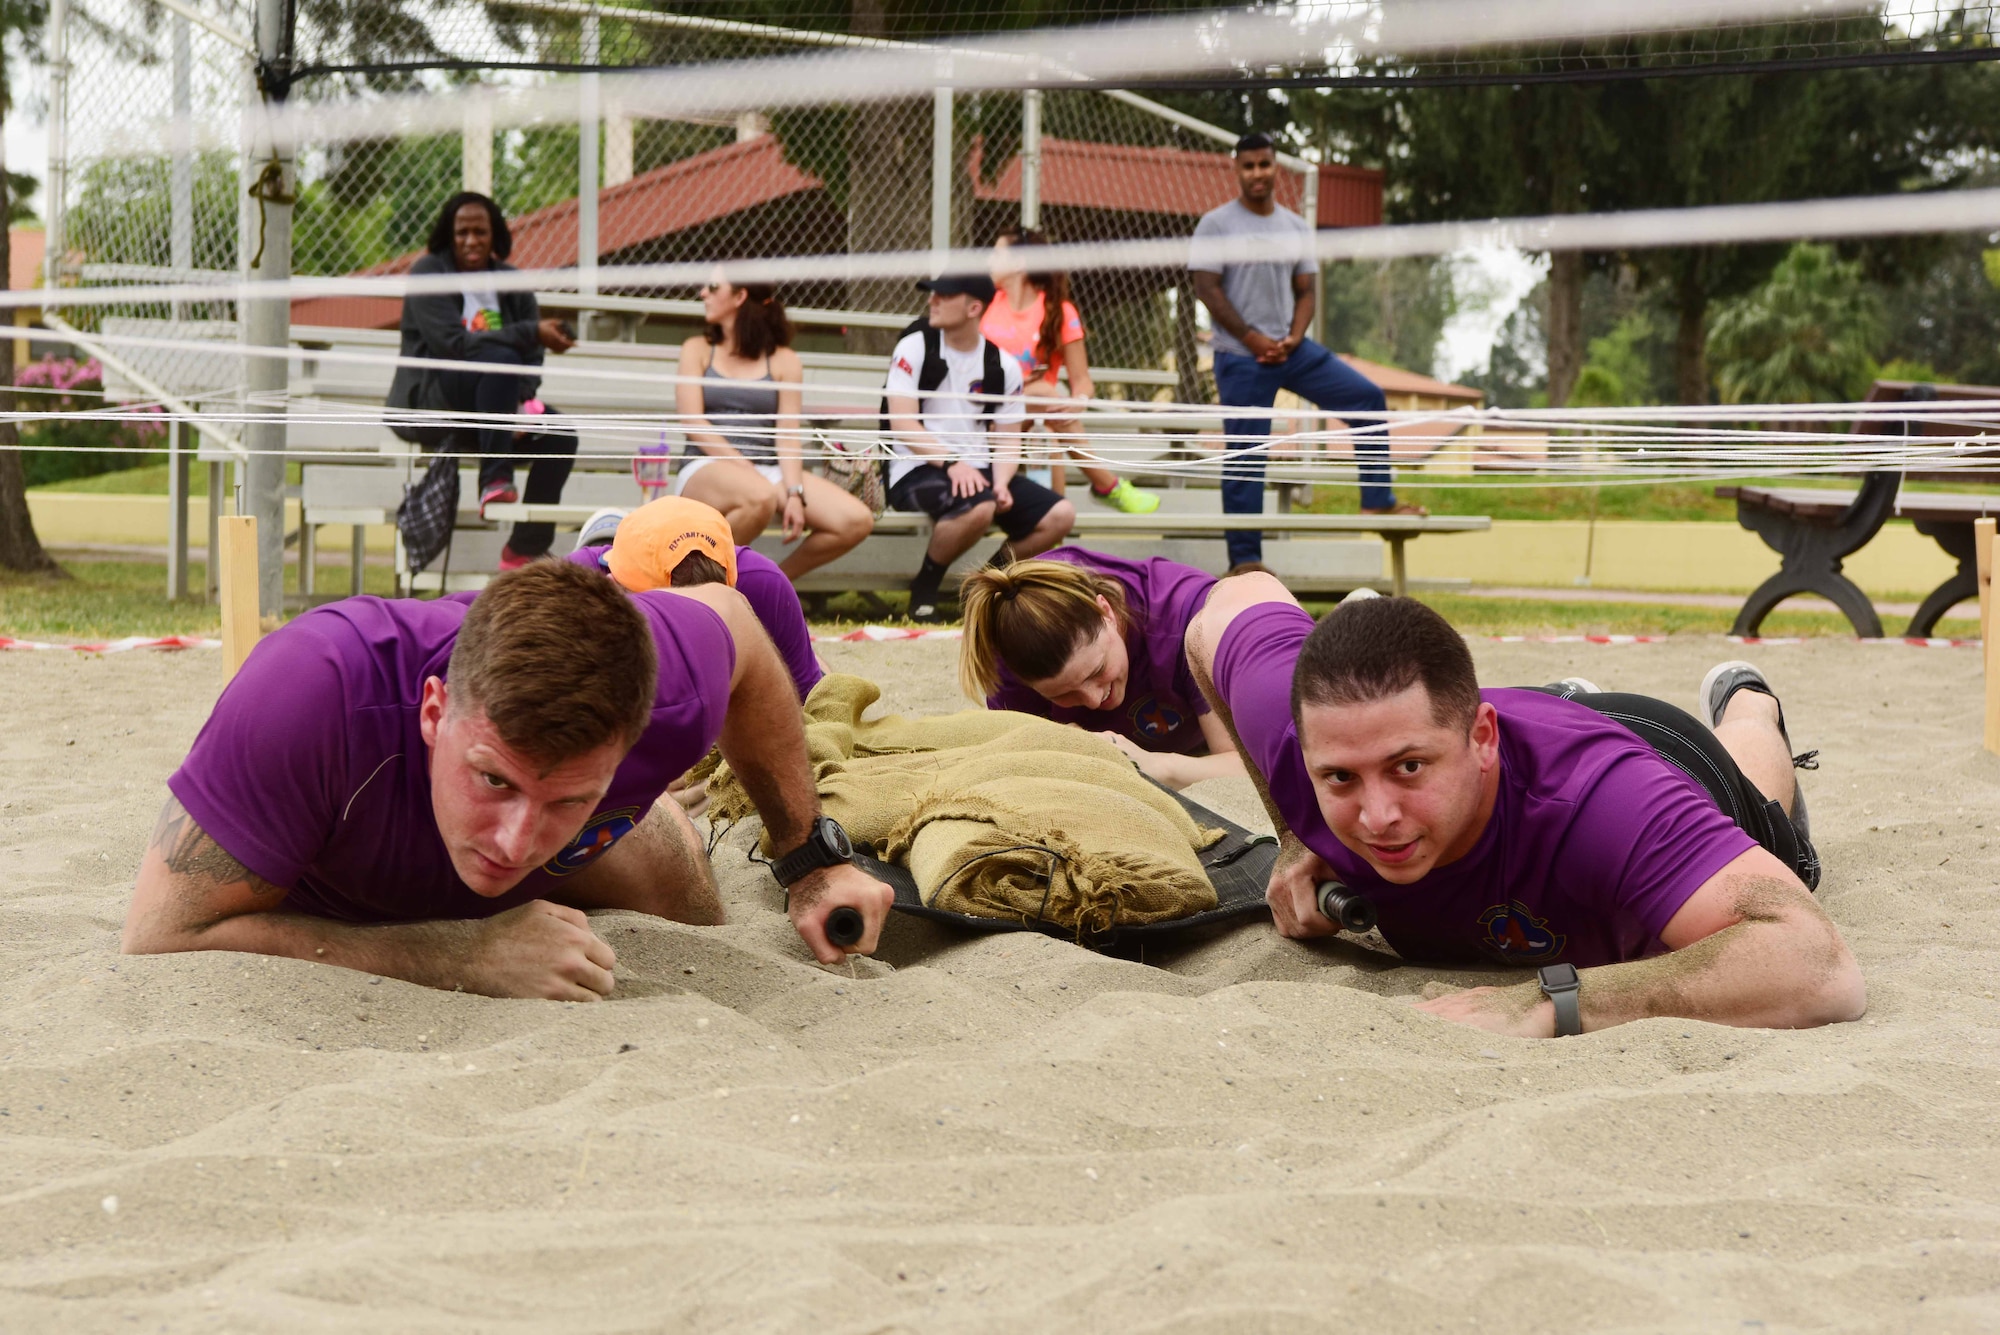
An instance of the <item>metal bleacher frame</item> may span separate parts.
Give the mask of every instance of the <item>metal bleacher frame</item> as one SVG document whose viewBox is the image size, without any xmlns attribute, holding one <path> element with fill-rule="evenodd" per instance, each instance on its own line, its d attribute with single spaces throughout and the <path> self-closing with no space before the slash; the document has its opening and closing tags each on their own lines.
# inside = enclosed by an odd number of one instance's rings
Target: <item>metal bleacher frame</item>
<svg viewBox="0 0 2000 1335">
<path fill-rule="evenodd" d="M 1313 541 L 1268 545 L 1266 564 L 1300 592 L 1337 592 L 1365 585 L 1402 592 L 1409 586 L 1404 544 L 1421 534 L 1480 531 L 1491 526 L 1485 518 L 1298 514 L 1293 505 L 1309 496 L 1314 474 L 1276 462 L 1267 472 L 1277 512 L 1258 516 L 1223 516 L 1213 479 L 1191 483 L 1171 466 L 1178 447 L 1168 444 L 1158 473 L 1138 475 L 1167 489 L 1166 502 L 1154 516 L 1125 515 L 1081 503 L 1074 536 L 1126 555 L 1166 555 L 1205 567 L 1219 567 L 1224 529 L 1259 529 L 1283 539 L 1296 535 Z M 302 464 L 301 483 L 287 491 L 300 501 L 300 595 L 317 600 L 318 530 L 339 525 L 351 529 L 349 592 L 361 591 L 367 527 L 391 524 L 404 489 L 418 471 L 410 449 L 374 417 L 387 391 L 387 367 L 346 362 L 340 351 L 394 351 L 400 339 L 396 330 L 293 326 L 288 457 Z M 577 463 L 561 504 L 494 506 L 482 521 L 472 478 L 462 474 L 460 524 L 449 561 L 411 577 L 396 540 L 397 591 L 469 590 L 484 585 L 499 550 L 497 522 L 548 521 L 575 526 L 599 505 L 639 503 L 629 463 L 636 434 L 596 435 L 581 425 Z M 544 367 L 543 397 L 578 417 L 660 413 L 671 403 L 658 387 L 581 375 L 586 369 L 670 369 L 678 350 L 667 344 L 588 339 Z M 887 512 L 869 542 L 799 582 L 806 593 L 901 588 L 917 565 L 931 526 L 923 516 Z M 875 402 L 859 394 L 814 402 L 814 383 L 879 388 L 883 370 L 880 356 L 802 351 L 807 383 L 807 430 L 875 422 Z M 544 310 L 597 312 L 626 317 L 699 318 L 700 303 L 667 299 L 538 293 Z M 1130 411 L 1092 410 L 1092 429 L 1134 432 L 1220 432 L 1221 413 L 1164 416 L 1136 402 Z M 797 325 L 902 328 L 909 316 L 793 307 L 789 314 Z M 1172 371 L 1093 367 L 1096 383 L 1156 390 L 1179 383 Z M 210 496 L 223 496 L 222 467 L 236 456 L 205 439 L 197 458 L 210 466 Z M 186 560 L 186 488 L 179 488 L 169 534 Z M 233 326 L 208 326 L 224 347 L 234 343 Z M 960 562 L 967 569 L 984 559 L 983 544 Z M 776 552 L 774 531 L 757 544 Z M 168 322 L 118 321 L 139 328 Z M 1371 535 L 1381 542 L 1333 540 Z M 181 338 L 194 326 L 173 324 Z"/>
</svg>

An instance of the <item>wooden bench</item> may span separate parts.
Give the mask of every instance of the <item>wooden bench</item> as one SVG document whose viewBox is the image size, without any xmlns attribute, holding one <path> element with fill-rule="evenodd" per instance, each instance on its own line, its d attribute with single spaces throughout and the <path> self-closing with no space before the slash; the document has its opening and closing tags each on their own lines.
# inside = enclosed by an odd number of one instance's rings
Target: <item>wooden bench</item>
<svg viewBox="0 0 2000 1335">
<path fill-rule="evenodd" d="M 1716 496 L 1737 500 L 1739 522 L 1781 555 L 1781 568 L 1746 598 L 1731 633 L 1754 637 L 1770 612 L 1785 599 L 1801 592 L 1822 595 L 1841 609 L 1860 636 L 1877 639 L 1884 632 L 1870 598 L 1842 572 L 1843 560 L 1868 543 L 1892 517 L 1912 520 L 1917 531 L 1931 537 L 1958 562 L 1958 570 L 1926 597 L 1904 632 L 1909 637 L 1930 637 L 1938 621 L 1957 603 L 1979 595 L 1972 521 L 1985 516 L 2000 516 L 2000 495 L 1905 492 L 1901 474 L 1881 472 L 1869 474 L 1858 492 L 1820 488 L 1716 487 Z M 1955 479 L 1978 482 L 1994 475 L 1952 474 Z"/>
<path fill-rule="evenodd" d="M 1769 613 L 1786 598 L 1801 593 L 1819 594 L 1836 604 L 1862 637 L 1877 638 L 1884 632 L 1870 598 L 1841 572 L 1845 559 L 1867 544 L 1891 518 L 1906 519 L 1958 561 L 1958 570 L 1925 598 L 1904 634 L 1926 639 L 1953 605 L 1979 595 L 1972 521 L 2000 513 L 2000 496 L 1904 491 L 1907 482 L 2000 483 L 2000 467 L 1867 472 L 1858 491 L 1789 487 L 1719 486 L 1716 496 L 1737 501 L 1738 521 L 1781 556 L 1781 568 L 1746 598 L 1731 633 L 1753 637 Z M 2000 400 L 2000 388 L 1877 380 L 1865 398 L 1870 403 Z M 1887 431 L 1913 438 L 1940 437 L 1954 441 L 2000 431 L 2000 417 L 1954 415 L 1915 415 L 1891 423 Z M 1973 462 L 2000 462 L 2000 455 L 1982 445 L 1957 446 L 1952 453 Z"/>
<path fill-rule="evenodd" d="M 326 526 L 349 526 L 352 530 L 349 594 L 362 592 L 365 528 L 391 524 L 407 483 L 418 474 L 407 464 L 403 469 L 345 464 L 307 464 L 301 471 L 300 592 L 308 601 L 317 601 L 317 531 Z M 460 591 L 481 588 L 496 568 L 504 536 L 492 517 L 482 520 L 477 505 L 477 469 L 468 467 L 460 469 L 460 503 L 449 551 L 424 572 L 410 574 L 399 536 L 393 553 L 397 592 Z M 600 473 L 573 473 L 565 492 L 575 497 L 584 516 L 599 506 L 635 504 L 636 488 L 628 476 Z"/>
<path fill-rule="evenodd" d="M 1332 541 L 1332 535 L 1373 533 L 1389 540 L 1390 588 L 1407 588 L 1403 546 L 1410 535 L 1486 528 L 1486 520 L 1413 520 L 1409 517 L 1289 516 L 1325 473 L 1287 465 L 1281 452 L 1266 472 L 1280 514 L 1222 519 L 1214 478 L 1189 483 L 1175 464 L 1216 454 L 1211 437 L 1222 428 L 1221 413 L 1170 413 L 1137 399 L 1128 407 L 1092 411 L 1091 430 L 1128 433 L 1132 444 L 1119 446 L 1120 470 L 1168 493 L 1160 517 L 1082 513 L 1077 534 L 1131 554 L 1166 554 L 1204 568 L 1222 568 L 1222 529 L 1255 529 L 1305 539 L 1297 552 L 1281 541 L 1267 551 L 1267 564 L 1301 591 L 1336 591 L 1384 583 L 1378 543 Z M 399 346 L 397 331 L 298 326 L 292 328 L 288 457 L 306 464 L 305 480 L 295 490 L 301 505 L 301 593 L 316 598 L 318 531 L 329 524 L 352 529 L 350 588 L 360 588 L 365 527 L 391 523 L 399 500 L 421 464 L 378 420 L 391 373 L 386 364 L 347 360 L 350 353 L 378 356 Z M 536 507 L 533 516 L 578 522 L 599 504 L 637 504 L 628 457 L 659 434 L 648 425 L 671 405 L 671 392 L 651 377 L 672 369 L 678 350 L 668 345 L 588 340 L 543 367 L 543 397 L 574 416 L 579 452 L 561 507 Z M 107 323 L 107 333 L 215 342 L 215 353 L 135 347 L 129 353 L 146 375 L 214 387 L 241 373 L 234 324 L 118 318 Z M 805 351 L 808 426 L 874 428 L 883 358 Z M 920 560 L 929 524 L 899 529 L 905 518 L 886 515 L 876 538 L 804 582 L 807 590 L 901 587 Z M 500 539 L 490 525 L 463 511 L 448 565 L 450 587 L 476 587 L 496 563 Z M 1094 367 L 1096 381 L 1147 390 L 1174 385 L 1173 372 Z M 225 495 L 222 455 L 204 444 L 212 495 Z M 526 507 L 495 508 L 492 519 L 528 518 Z M 416 588 L 437 587 L 438 577 L 431 571 L 409 582 Z M 396 555 L 399 589 L 406 575 L 399 542 Z M 468 481 L 461 488 L 462 503 L 470 503 L 476 491 Z M 1212 512 L 1206 522 L 1192 523 L 1188 510 Z"/>
<path fill-rule="evenodd" d="M 1409 590 L 1405 543 L 1424 534 L 1486 531 L 1492 522 L 1486 516 L 1329 515 L 1279 512 L 1259 515 L 1230 515 L 1175 509 L 1142 516 L 1098 511 L 1081 505 L 1070 539 L 1113 554 L 1140 558 L 1157 555 L 1216 572 L 1227 567 L 1222 531 L 1260 530 L 1282 539 L 1265 545 L 1264 563 L 1294 591 L 1314 593 L 1347 592 L 1359 587 L 1382 588 L 1399 595 Z M 798 581 L 799 590 L 810 593 L 904 588 L 920 564 L 932 529 L 924 515 L 891 511 L 877 518 L 874 534 L 856 548 Z M 490 518 L 580 525 L 596 506 L 566 502 L 553 505 L 512 504 L 488 507 Z M 958 577 L 988 560 L 998 541 L 973 548 L 952 567 Z M 1391 572 L 1383 578 L 1381 543 L 1333 540 L 1337 535 L 1373 535 L 1388 545 Z M 783 553 L 777 533 L 768 531 L 752 546 L 776 558 Z"/>
</svg>

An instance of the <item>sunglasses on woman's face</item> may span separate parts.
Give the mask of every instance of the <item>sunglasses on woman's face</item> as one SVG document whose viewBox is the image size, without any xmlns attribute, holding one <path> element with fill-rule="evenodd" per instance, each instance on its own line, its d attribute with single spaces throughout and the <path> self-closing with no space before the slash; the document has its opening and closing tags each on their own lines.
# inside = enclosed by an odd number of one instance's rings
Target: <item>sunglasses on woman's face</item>
<svg viewBox="0 0 2000 1335">
<path fill-rule="evenodd" d="M 718 293 L 727 285 L 720 280 L 711 279 L 704 283 L 699 290 L 704 294 L 711 293 Z"/>
</svg>

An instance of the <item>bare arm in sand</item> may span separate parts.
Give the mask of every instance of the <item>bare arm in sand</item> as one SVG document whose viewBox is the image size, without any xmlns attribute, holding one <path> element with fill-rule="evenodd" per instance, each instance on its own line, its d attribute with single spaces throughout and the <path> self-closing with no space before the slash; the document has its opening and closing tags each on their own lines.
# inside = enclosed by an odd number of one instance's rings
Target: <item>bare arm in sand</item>
<svg viewBox="0 0 2000 1335">
<path fill-rule="evenodd" d="M 1178 791 L 1206 779 L 1244 774 L 1247 769 L 1235 744 L 1230 728 L 1215 712 L 1199 715 L 1198 723 L 1209 749 L 1207 755 L 1185 755 L 1177 753 L 1147 751 L 1125 735 L 1106 731 L 1099 734 L 1117 746 L 1142 773 L 1171 789 Z"/>
<path fill-rule="evenodd" d="M 822 811 L 806 746 L 796 687 L 777 652 L 743 595 L 723 585 L 705 585 L 672 591 L 705 603 L 725 619 L 737 648 L 730 700 L 719 742 L 720 752 L 740 779 L 769 832 L 771 846 L 781 854 L 804 844 Z M 837 907 L 851 906 L 861 913 L 866 927 L 855 951 L 872 954 L 894 897 L 893 890 L 850 864 L 816 871 L 790 886 L 787 910 L 796 929 L 821 963 L 839 963 L 849 953 L 827 940 L 826 917 Z"/>
<path fill-rule="evenodd" d="M 1270 794 L 1266 779 L 1252 762 L 1237 731 L 1230 705 L 1215 685 L 1212 675 L 1215 653 L 1229 624 L 1241 613 L 1257 605 L 1276 603 L 1298 606 L 1297 601 L 1273 575 L 1253 573 L 1220 580 L 1212 591 L 1203 609 L 1188 626 L 1183 647 L 1194 678 L 1211 706 L 1212 714 L 1203 718 L 1205 731 L 1210 719 L 1219 720 L 1244 772 L 1250 777 L 1281 844 L 1267 887 L 1267 897 L 1277 929 L 1286 937 L 1300 938 L 1335 934 L 1340 928 L 1318 911 L 1316 891 L 1320 881 L 1335 878 L 1334 870 L 1292 833 Z"/>
<path fill-rule="evenodd" d="M 1661 932 L 1671 952 L 1648 959 L 1579 971 L 1581 1028 L 1587 1032 L 1653 1016 L 1671 1016 L 1747 1027 L 1802 1028 L 1855 1020 L 1866 1010 L 1865 986 L 1858 965 L 1830 919 L 1789 869 L 1761 847 L 1742 854 L 1698 889 Z M 1418 1008 L 1461 1023 L 1516 1036 L 1549 1038 L 1555 1034 L 1554 1009 L 1535 981 L 1510 987 L 1473 989 L 1421 1002 Z"/>
<path fill-rule="evenodd" d="M 168 799 L 141 866 L 121 945 L 127 955 L 199 950 L 233 950 L 323 962 L 448 990 L 457 989 L 495 996 L 591 1001 L 612 991 L 613 951 L 592 933 L 580 911 L 537 900 L 484 920 L 356 925 L 280 909 L 287 890 L 258 878 L 216 843 L 173 798 Z"/>
</svg>

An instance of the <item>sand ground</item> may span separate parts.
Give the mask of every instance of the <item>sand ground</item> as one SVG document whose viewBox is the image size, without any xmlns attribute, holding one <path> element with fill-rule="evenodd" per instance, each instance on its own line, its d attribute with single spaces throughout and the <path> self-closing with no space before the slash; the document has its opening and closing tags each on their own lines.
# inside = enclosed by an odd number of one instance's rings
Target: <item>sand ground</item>
<svg viewBox="0 0 2000 1335">
<path fill-rule="evenodd" d="M 2000 761 L 1980 751 L 1977 654 L 1817 642 L 1756 651 L 1783 691 L 1797 741 L 1824 753 L 1808 791 L 1828 874 L 1821 896 L 1864 964 L 1872 1006 L 1862 1023 L 1794 1034 L 1655 1020 L 1560 1043 L 1500 1040 L 1411 1011 L 1426 982 L 1492 979 L 1397 968 L 1355 946 L 1287 944 L 1260 923 L 1139 964 L 1027 934 L 971 939 L 899 921 L 879 961 L 828 972 L 810 964 L 737 829 L 716 855 L 733 923 L 699 930 L 616 913 L 595 922 L 619 953 L 617 999 L 583 1006 L 440 993 L 320 965 L 216 953 L 138 959 L 115 953 L 130 883 L 171 772 L 214 699 L 213 655 L 0 656 L 0 691 L 13 701 L 0 755 L 0 1328 L 12 1330 L 527 1331 L 1995 1330 L 2000 1328 L 2000 801 Z M 1536 682 L 1574 673 L 1685 702 L 1708 661 L 1741 651 L 1709 638 L 1635 647 L 1479 645 L 1488 682 Z M 831 664 L 878 678 L 901 710 L 956 708 L 948 644 L 829 645 Z M 1256 816 L 1247 783 L 1225 780 L 1199 795 L 1240 818 Z"/>
</svg>

